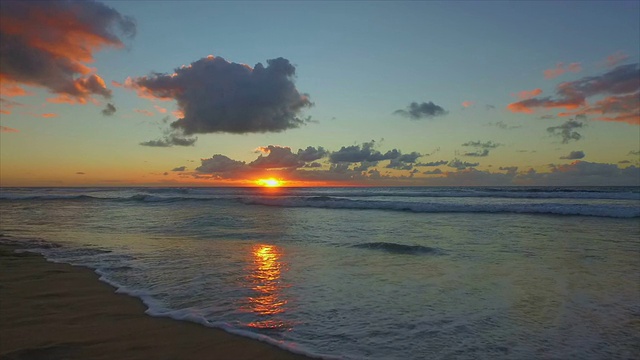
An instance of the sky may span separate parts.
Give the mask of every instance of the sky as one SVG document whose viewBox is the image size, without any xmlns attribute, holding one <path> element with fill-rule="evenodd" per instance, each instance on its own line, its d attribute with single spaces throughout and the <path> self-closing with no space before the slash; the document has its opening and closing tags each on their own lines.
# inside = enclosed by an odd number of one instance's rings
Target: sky
<svg viewBox="0 0 640 360">
<path fill-rule="evenodd" d="M 192 1 L 1 1 L 0 10 L 0 186 L 254 186 L 272 178 L 287 186 L 558 186 L 640 185 L 640 3 L 636 1 L 503 2 L 265 1 L 252 2 Z"/>
</svg>

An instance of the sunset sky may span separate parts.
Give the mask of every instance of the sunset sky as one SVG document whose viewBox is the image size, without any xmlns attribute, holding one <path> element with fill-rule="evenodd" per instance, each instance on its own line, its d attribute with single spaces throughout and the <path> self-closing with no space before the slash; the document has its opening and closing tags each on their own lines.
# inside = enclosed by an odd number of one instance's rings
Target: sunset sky
<svg viewBox="0 0 640 360">
<path fill-rule="evenodd" d="M 638 185 L 640 181 L 640 2 L 364 2 L 172 2 L 168 1 L 34 2 L 0 2 L 0 61 L 1 101 L 0 182 L 2 186 L 251 186 L 259 179 L 276 178 L 291 186 L 338 185 Z"/>
</svg>

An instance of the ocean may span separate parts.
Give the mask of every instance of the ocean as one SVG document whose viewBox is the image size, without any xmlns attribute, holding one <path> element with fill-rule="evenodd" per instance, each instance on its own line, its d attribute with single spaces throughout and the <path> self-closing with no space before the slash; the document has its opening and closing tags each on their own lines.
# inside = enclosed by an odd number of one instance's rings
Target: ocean
<svg viewBox="0 0 640 360">
<path fill-rule="evenodd" d="M 2 188 L 0 192 L 0 242 L 16 243 L 53 261 L 90 267 L 121 292 L 143 299 L 149 315 L 192 321 L 269 342 L 295 352 L 337 359 L 640 359 L 640 187 L 551 188 L 537 187 L 387 188 Z"/>
</svg>

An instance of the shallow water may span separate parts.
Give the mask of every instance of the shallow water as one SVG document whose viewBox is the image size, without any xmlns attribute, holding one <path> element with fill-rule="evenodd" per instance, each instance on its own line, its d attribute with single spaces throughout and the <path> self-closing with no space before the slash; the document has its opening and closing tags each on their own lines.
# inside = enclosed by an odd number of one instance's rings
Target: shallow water
<svg viewBox="0 0 640 360">
<path fill-rule="evenodd" d="M 640 193 L 637 188 L 522 189 L 518 188 L 379 188 L 373 189 L 3 189 L 0 195 L 0 223 L 4 241 L 19 241 L 54 260 L 93 267 L 109 282 L 146 301 L 150 314 L 187 319 L 269 341 L 298 352 L 352 359 L 578 358 L 587 359 L 640 357 Z M 62 246 L 42 248 L 42 243 Z"/>
</svg>

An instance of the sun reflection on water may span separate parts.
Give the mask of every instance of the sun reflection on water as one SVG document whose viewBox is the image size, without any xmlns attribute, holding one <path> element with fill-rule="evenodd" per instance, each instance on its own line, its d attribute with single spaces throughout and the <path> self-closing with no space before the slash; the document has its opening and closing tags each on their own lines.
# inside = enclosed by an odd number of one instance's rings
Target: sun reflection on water
<svg viewBox="0 0 640 360">
<path fill-rule="evenodd" d="M 261 320 L 250 322 L 248 326 L 257 328 L 270 329 L 287 329 L 291 327 L 290 323 L 277 316 L 285 312 L 285 307 L 288 301 L 284 296 L 282 290 L 286 287 L 283 283 L 281 279 L 282 272 L 286 270 L 286 265 L 281 259 L 282 254 L 281 249 L 273 245 L 258 244 L 252 248 L 252 260 L 250 273 L 247 277 L 251 288 L 254 292 L 254 296 L 247 297 L 248 305 L 248 310 L 258 316 Z"/>
</svg>

